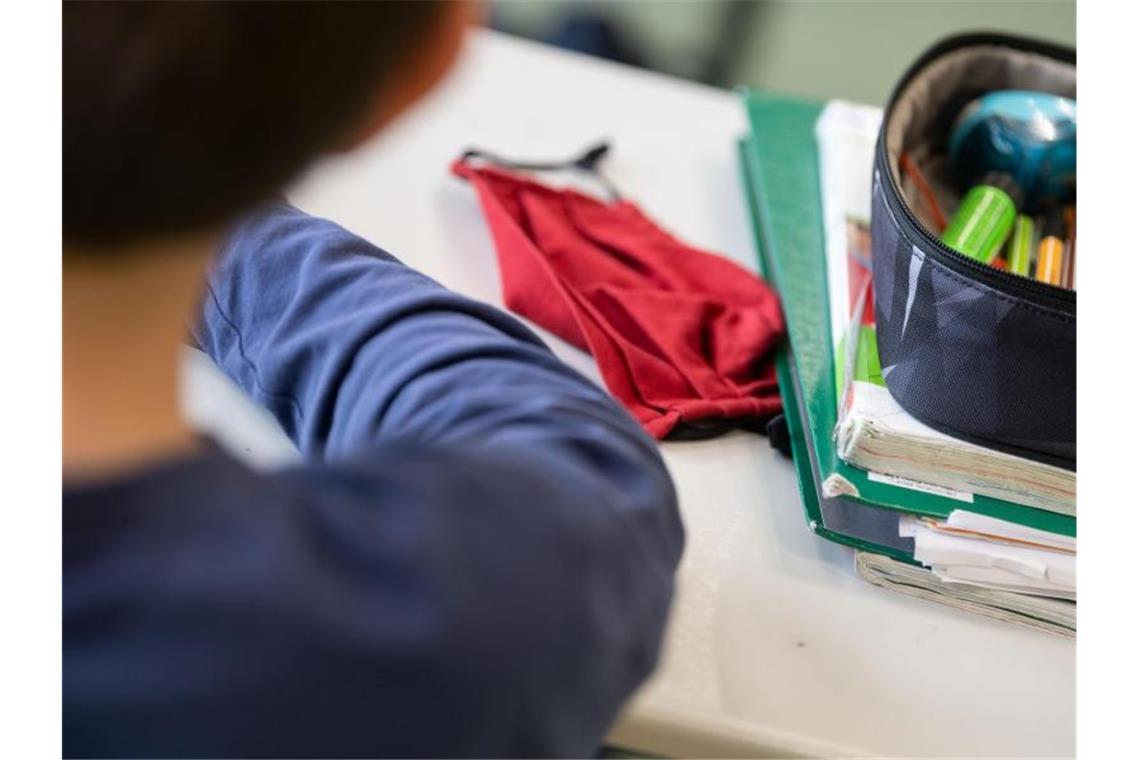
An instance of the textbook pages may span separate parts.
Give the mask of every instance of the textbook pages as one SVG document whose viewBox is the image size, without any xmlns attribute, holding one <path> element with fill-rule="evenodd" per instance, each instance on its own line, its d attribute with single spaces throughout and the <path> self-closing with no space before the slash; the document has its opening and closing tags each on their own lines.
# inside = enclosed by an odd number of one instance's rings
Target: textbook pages
<svg viewBox="0 0 1140 760">
<path fill-rule="evenodd" d="M 870 270 L 870 195 L 874 148 L 882 110 L 840 101 L 831 101 L 825 106 L 816 125 L 830 305 L 831 332 L 835 356 L 838 421 L 834 435 L 838 458 L 902 486 L 949 489 L 966 500 L 978 494 L 1068 515 L 1075 515 L 1076 473 L 963 441 L 930 428 L 903 410 L 887 391 L 877 352 Z"/>
<path fill-rule="evenodd" d="M 945 604 L 994 618 L 1069 638 L 1076 637 L 1076 605 L 1072 602 L 961 584 L 948 583 L 929 571 L 884 556 L 856 551 L 855 564 L 857 574 L 866 581 L 892 591 Z"/>
</svg>

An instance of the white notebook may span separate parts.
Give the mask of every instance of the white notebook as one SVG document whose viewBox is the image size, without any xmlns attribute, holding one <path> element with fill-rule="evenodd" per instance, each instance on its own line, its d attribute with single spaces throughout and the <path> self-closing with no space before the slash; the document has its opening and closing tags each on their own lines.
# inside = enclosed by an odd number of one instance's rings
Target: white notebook
<svg viewBox="0 0 1140 760">
<path fill-rule="evenodd" d="M 934 601 L 1008 622 L 1074 639 L 1076 631 L 1076 604 L 1073 602 L 963 584 L 947 583 L 927 570 L 883 556 L 864 552 L 855 552 L 855 568 L 859 576 L 870 583 L 902 594 Z"/>
</svg>

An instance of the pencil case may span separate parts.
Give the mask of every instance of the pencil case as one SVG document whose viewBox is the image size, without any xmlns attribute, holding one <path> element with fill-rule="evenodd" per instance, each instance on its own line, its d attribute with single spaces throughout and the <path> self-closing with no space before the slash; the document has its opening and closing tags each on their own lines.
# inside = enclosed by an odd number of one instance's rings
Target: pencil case
<svg viewBox="0 0 1140 760">
<path fill-rule="evenodd" d="M 886 388 L 906 411 L 929 426 L 960 439 L 1073 470 L 1076 466 L 1076 291 L 1006 272 L 964 256 L 940 242 L 925 197 L 899 163 L 903 152 L 919 171 L 942 208 L 954 209 L 960 196 L 945 155 L 951 126 L 964 105 L 990 91 L 1009 89 L 1046 91 L 1076 100 L 1076 50 L 1040 41 L 998 34 L 969 34 L 946 39 L 923 54 L 900 79 L 886 107 L 876 146 L 872 193 L 872 261 L 877 344 Z"/>
</svg>

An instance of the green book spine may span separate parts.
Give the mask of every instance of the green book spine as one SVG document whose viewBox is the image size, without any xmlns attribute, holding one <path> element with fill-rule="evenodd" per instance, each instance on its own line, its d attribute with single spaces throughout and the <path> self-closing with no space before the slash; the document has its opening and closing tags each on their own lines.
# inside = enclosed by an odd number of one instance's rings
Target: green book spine
<svg viewBox="0 0 1140 760">
<path fill-rule="evenodd" d="M 817 534 L 829 540 L 863 550 L 885 555 L 912 564 L 917 564 L 911 554 L 888 546 L 859 539 L 827 528 L 822 514 L 817 479 L 805 431 L 801 422 L 801 400 L 797 391 L 798 385 L 791 367 L 787 344 L 778 351 L 775 360 L 775 369 L 786 421 L 796 475 L 807 522 Z M 770 266 L 763 245 L 764 238 L 759 219 L 755 212 L 755 185 L 748 156 L 752 149 L 749 138 L 738 142 L 738 158 L 742 181 L 747 199 L 754 238 L 758 251 L 759 272 L 768 278 Z"/>
</svg>

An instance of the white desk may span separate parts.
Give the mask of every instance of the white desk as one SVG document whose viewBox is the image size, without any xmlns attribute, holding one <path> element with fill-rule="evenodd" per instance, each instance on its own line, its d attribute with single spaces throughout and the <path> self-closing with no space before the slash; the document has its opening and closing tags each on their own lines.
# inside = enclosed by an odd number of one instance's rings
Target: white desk
<svg viewBox="0 0 1140 760">
<path fill-rule="evenodd" d="M 680 492 L 688 539 L 675 607 L 659 672 L 632 702 L 610 738 L 617 745 L 667 755 L 860 754 L 923 756 L 1055 756 L 1075 753 L 1075 660 L 1073 643 L 877 589 L 856 579 L 850 551 L 811 535 L 806 526 L 791 466 L 756 435 L 736 434 L 708 442 L 664 444 L 663 450 Z M 569 156 L 600 136 L 614 140 L 607 171 L 623 191 L 682 238 L 753 267 L 753 246 L 736 170 L 733 141 L 746 127 L 733 94 L 569 54 L 486 32 L 474 36 L 458 68 L 431 98 L 361 151 L 317 168 L 290 196 L 301 208 L 335 220 L 458 291 L 501 304 L 495 255 L 471 188 L 448 175 L 449 162 L 470 145 L 512 156 L 546 159 Z M 290 455 L 288 445 L 202 362 L 193 362 L 188 389 L 192 416 L 255 459 L 271 460 Z M 546 334 L 559 356 L 596 379 L 591 358 Z"/>
</svg>

